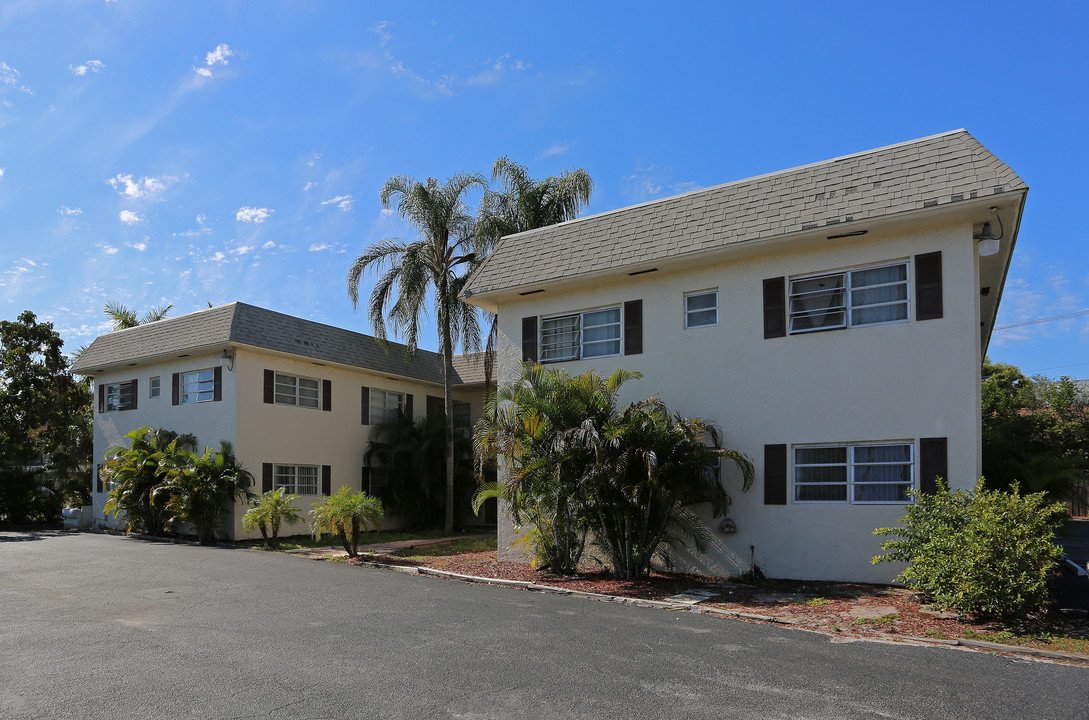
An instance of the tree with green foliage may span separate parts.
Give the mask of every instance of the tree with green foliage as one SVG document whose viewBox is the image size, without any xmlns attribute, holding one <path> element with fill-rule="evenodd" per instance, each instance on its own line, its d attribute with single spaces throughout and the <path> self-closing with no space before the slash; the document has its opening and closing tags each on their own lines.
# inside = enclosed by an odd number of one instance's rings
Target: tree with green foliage
<svg viewBox="0 0 1089 720">
<path fill-rule="evenodd" d="M 1083 486 L 1089 473 L 1089 413 L 1084 392 L 1068 377 L 1053 381 L 1043 377 L 1027 378 L 1016 366 L 986 360 L 982 372 L 981 398 L 983 459 L 983 476 L 991 489 L 1008 489 L 1016 482 L 1031 492 L 1045 491 L 1053 499 L 1070 500 L 1075 490 Z"/>
<path fill-rule="evenodd" d="M 242 519 L 242 529 L 249 531 L 259 529 L 266 544 L 275 549 L 279 546 L 278 537 L 282 523 L 294 524 L 305 520 L 293 502 L 301 499 L 298 495 L 286 494 L 283 488 L 265 492 L 251 501 L 254 506 L 246 512 Z"/>
<path fill-rule="evenodd" d="M 981 479 L 973 491 L 951 491 L 942 479 L 935 494 L 913 492 L 913 499 L 898 527 L 876 529 L 874 534 L 898 537 L 881 543 L 885 554 L 875 557 L 872 562 L 907 562 L 908 566 L 895 580 L 927 595 L 936 605 L 988 617 L 1022 617 L 1043 612 L 1050 598 L 1050 580 L 1062 550 L 1054 541 L 1064 507 L 1059 503 L 1048 504 L 1044 493 L 1022 494 L 1016 482 L 1009 490 L 989 490 Z"/>
<path fill-rule="evenodd" d="M 607 552 L 616 577 L 626 580 L 647 577 L 654 558 L 672 568 L 670 550 L 691 545 L 698 553 L 705 553 L 712 537 L 710 531 L 692 508 L 706 506 L 715 517 L 726 514 L 732 501 L 721 480 L 720 460 L 728 460 L 742 472 L 742 489 L 747 492 L 754 479 L 754 463 L 740 451 L 720 448 L 720 432 L 712 423 L 670 412 L 657 397 L 632 404 L 601 428 L 584 425 L 585 440 L 593 449 L 597 460 L 584 488 L 589 498 L 591 530 L 597 544 Z"/>
<path fill-rule="evenodd" d="M 345 485 L 337 493 L 312 503 L 310 530 L 313 537 L 318 540 L 323 534 L 334 534 L 338 536 L 349 557 L 353 558 L 358 556 L 359 539 L 361 531 L 371 527 L 380 530 L 384 514 L 382 501 L 362 491 L 353 492 Z"/>
<path fill-rule="evenodd" d="M 103 311 L 111 321 L 113 331 L 131 328 L 140 325 L 159 321 L 166 318 L 172 309 L 174 304 L 153 307 L 146 311 L 143 316 L 139 316 L 136 311 L 127 307 L 123 304 L 115 301 L 106 301 Z"/>
<path fill-rule="evenodd" d="M 454 349 L 460 344 L 463 351 L 476 350 L 480 344 L 480 328 L 475 308 L 461 301 L 459 297 L 467 279 L 466 272 L 474 263 L 475 220 L 464 199 L 471 190 L 486 188 L 483 178 L 475 174 L 457 174 L 443 183 L 430 178 L 424 183 L 405 175 L 388 178 L 379 195 L 384 209 L 395 209 L 398 217 L 417 231 L 421 237 L 409 242 L 396 238 L 388 238 L 369 247 L 352 264 L 347 277 L 348 294 L 354 306 L 358 306 L 360 282 L 366 272 L 374 270 L 380 273 L 368 300 L 369 319 L 377 337 L 384 341 L 387 337 L 387 318 L 395 334 L 403 336 L 410 354 L 417 348 L 421 317 L 425 313 L 429 295 L 437 323 L 443 366 L 447 453 L 446 458 L 446 494 L 444 528 L 447 533 L 453 530 L 455 481 L 452 383 Z"/>
<path fill-rule="evenodd" d="M 399 410 L 392 418 L 372 426 L 363 461 L 371 468 L 377 468 L 385 474 L 386 488 L 384 502 L 387 512 L 395 515 L 409 527 L 428 528 L 441 526 L 444 519 L 445 496 L 446 422 L 444 418 L 435 416 L 413 420 Z M 455 457 L 455 500 L 466 501 L 471 493 L 467 487 L 472 481 L 472 444 L 457 432 L 454 439 Z"/>
<path fill-rule="evenodd" d="M 145 426 L 131 431 L 124 436 L 130 443 L 129 447 L 113 446 L 107 450 L 101 476 L 111 486 L 105 509 L 106 515 L 122 516 L 128 531 L 140 531 L 153 535 L 161 535 L 165 530 L 173 514 L 170 503 L 170 491 L 167 481 L 171 471 L 188 463 L 196 445 L 196 438 L 191 434 L 179 434 L 170 430 Z"/>
<path fill-rule="evenodd" d="M 576 574 L 589 531 L 591 509 L 585 487 L 587 472 L 595 463 L 594 447 L 586 441 L 587 428 L 603 428 L 615 416 L 620 388 L 629 380 L 641 377 L 640 373 L 618 369 L 605 379 L 592 371 L 573 377 L 561 369 L 525 364 L 519 377 L 498 389 L 497 393 L 489 398 L 475 432 L 474 445 L 479 456 L 488 459 L 502 458 L 502 478 L 498 482 L 482 484 L 473 501 L 477 513 L 485 500 L 495 497 L 507 502 L 514 524 L 527 527 L 523 537 L 533 550 L 536 565 L 549 567 L 558 574 Z"/>
<path fill-rule="evenodd" d="M 83 504 L 89 501 L 91 428 L 90 416 L 91 396 L 88 383 L 77 379 L 70 373 L 68 360 L 61 351 L 63 342 L 50 323 L 39 322 L 30 310 L 22 312 L 15 321 L 0 321 L 0 521 L 10 524 L 57 521 L 64 501 Z"/>
<path fill-rule="evenodd" d="M 236 457 L 229 441 L 221 440 L 218 450 L 207 447 L 201 456 L 185 451 L 165 454 L 159 465 L 165 469 L 164 481 L 151 495 L 152 503 L 162 496 L 166 497 L 166 508 L 172 515 L 168 524 L 177 531 L 187 524 L 192 524 L 201 545 L 215 545 L 217 531 L 230 511 L 236 499 L 250 499 L 249 487 L 253 484 L 253 476 Z"/>
</svg>

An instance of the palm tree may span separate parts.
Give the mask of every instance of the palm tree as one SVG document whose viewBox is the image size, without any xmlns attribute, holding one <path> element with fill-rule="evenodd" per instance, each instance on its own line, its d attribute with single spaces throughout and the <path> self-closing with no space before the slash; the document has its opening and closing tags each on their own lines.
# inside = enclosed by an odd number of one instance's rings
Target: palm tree
<svg viewBox="0 0 1089 720">
<path fill-rule="evenodd" d="M 285 494 L 285 489 L 281 488 L 265 492 L 253 500 L 254 507 L 247 511 L 242 519 L 242 526 L 244 530 L 259 529 L 264 540 L 274 549 L 278 547 L 278 536 L 282 522 L 295 523 L 303 521 L 303 517 L 293 502 L 301 497 L 293 494 Z"/>
<path fill-rule="evenodd" d="M 368 301 L 369 318 L 376 335 L 381 341 L 387 338 L 387 316 L 394 333 L 404 338 L 409 354 L 416 350 L 421 319 L 429 293 L 433 299 L 433 309 L 437 320 L 443 365 L 447 452 L 446 457 L 446 498 L 444 528 L 448 533 L 453 531 L 454 505 L 454 470 L 452 381 L 454 348 L 460 343 L 464 351 L 474 350 L 480 345 L 480 330 L 475 308 L 460 301 L 459 296 L 467 279 L 466 272 L 476 258 L 473 249 L 475 222 L 463 198 L 470 190 L 486 188 L 483 178 L 476 174 L 458 174 L 441 183 L 430 178 L 424 183 L 405 175 L 389 178 L 381 190 L 380 199 L 385 210 L 396 206 L 397 215 L 420 233 L 419 239 L 407 242 L 398 238 L 387 238 L 371 246 L 352 263 L 347 280 L 349 297 L 356 308 L 360 280 L 366 271 L 373 269 L 381 273 Z"/>
<path fill-rule="evenodd" d="M 481 262 L 504 236 L 544 227 L 577 218 L 580 210 L 588 206 L 594 183 L 584 168 L 573 168 L 540 181 L 530 178 L 526 167 L 515 162 L 506 155 L 494 161 L 491 181 L 501 183 L 501 190 L 487 192 L 481 202 L 477 234 L 477 256 Z M 486 385 L 490 386 L 498 334 L 497 317 L 491 316 L 485 356 Z"/>
<path fill-rule="evenodd" d="M 162 320 L 168 315 L 174 304 L 152 307 L 142 316 L 138 316 L 136 311 L 128 308 L 124 304 L 114 301 L 106 301 L 103 311 L 112 322 L 112 330 L 116 331 Z"/>
<path fill-rule="evenodd" d="M 123 436 L 130 441 L 130 447 L 115 446 L 107 449 L 102 478 L 111 485 L 104 513 L 123 513 L 126 526 L 130 531 L 140 529 L 149 534 L 161 535 L 171 517 L 166 495 L 163 491 L 162 486 L 172 468 L 185 461 L 177 455 L 191 452 L 196 446 L 196 438 L 191 434 L 181 434 L 161 428 L 156 429 L 146 425 Z"/>
<path fill-rule="evenodd" d="M 322 499 L 312 504 L 310 527 L 312 536 L 317 540 L 324 534 L 337 534 L 349 557 L 357 557 L 360 532 L 370 526 L 380 530 L 384 513 L 382 501 L 362 491 L 354 493 L 345 485 L 336 494 Z"/>
<path fill-rule="evenodd" d="M 167 497 L 166 508 L 174 514 L 169 523 L 176 528 L 188 523 L 193 525 L 201 545 L 215 545 L 216 531 L 221 524 L 224 515 L 236 498 L 247 499 L 252 496 L 248 489 L 253 483 L 253 476 L 235 456 L 232 443 L 221 439 L 219 449 L 206 448 L 202 456 L 186 451 L 167 455 L 160 464 L 165 470 L 166 478 L 159 488 L 151 494 L 154 502 L 161 493 Z"/>
</svg>

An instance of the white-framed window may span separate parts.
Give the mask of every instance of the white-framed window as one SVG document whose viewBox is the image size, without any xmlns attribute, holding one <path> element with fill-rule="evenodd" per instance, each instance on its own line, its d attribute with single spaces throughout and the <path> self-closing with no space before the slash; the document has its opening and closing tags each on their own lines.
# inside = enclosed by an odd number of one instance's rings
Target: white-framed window
<svg viewBox="0 0 1089 720">
<path fill-rule="evenodd" d="M 794 501 L 799 502 L 830 502 L 860 504 L 873 503 L 910 503 L 908 492 L 914 487 L 914 470 L 913 443 L 907 442 L 892 443 L 800 446 L 794 446 Z"/>
<path fill-rule="evenodd" d="M 274 489 L 283 489 L 286 493 L 302 495 L 319 495 L 319 467 L 312 465 L 285 465 L 275 464 L 274 469 Z"/>
<path fill-rule="evenodd" d="M 541 323 L 539 349 L 541 362 L 555 362 L 567 360 L 593 358 L 619 355 L 621 351 L 621 332 L 622 318 L 620 306 L 606 308 L 544 318 Z"/>
<path fill-rule="evenodd" d="M 155 398 L 160 396 L 161 392 L 161 380 L 159 376 L 151 376 L 149 383 L 149 398 Z"/>
<path fill-rule="evenodd" d="M 103 408 L 105 412 L 131 410 L 134 406 L 133 385 L 133 381 L 108 384 L 104 386 L 104 404 Z"/>
<path fill-rule="evenodd" d="M 714 290 L 687 293 L 684 297 L 685 307 L 685 328 L 691 328 L 713 326 L 718 324 L 718 291 Z"/>
<path fill-rule="evenodd" d="M 316 409 L 320 408 L 320 383 L 318 379 L 275 373 L 275 403 Z"/>
<path fill-rule="evenodd" d="M 404 393 L 371 388 L 370 393 L 370 424 L 377 424 L 395 419 L 397 411 L 403 411 L 405 399 Z"/>
<path fill-rule="evenodd" d="M 181 373 L 180 380 L 180 395 L 179 400 L 180 404 L 187 404 L 209 402 L 214 401 L 214 368 L 208 368 L 199 370 Z"/>
<path fill-rule="evenodd" d="M 792 334 L 865 325 L 901 322 L 909 319 L 910 290 L 908 261 L 902 261 L 882 265 L 790 279 L 789 329 Z"/>
</svg>

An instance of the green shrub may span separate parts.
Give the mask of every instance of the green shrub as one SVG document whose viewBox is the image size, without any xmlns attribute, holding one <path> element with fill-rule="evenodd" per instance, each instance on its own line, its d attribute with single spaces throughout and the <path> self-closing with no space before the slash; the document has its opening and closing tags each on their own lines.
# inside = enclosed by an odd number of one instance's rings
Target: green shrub
<svg viewBox="0 0 1089 720">
<path fill-rule="evenodd" d="M 257 496 L 251 501 L 254 506 L 246 512 L 242 519 L 242 526 L 244 530 L 249 531 L 259 529 L 263 538 L 271 548 L 277 548 L 279 544 L 279 532 L 282 522 L 297 523 L 304 519 L 293 502 L 301 497 L 293 494 L 285 494 L 285 490 L 281 488 L 265 492 Z"/>
<path fill-rule="evenodd" d="M 359 538 L 360 532 L 369 526 L 380 529 L 384 513 L 381 500 L 362 491 L 353 492 L 346 486 L 341 488 L 337 493 L 312 503 L 310 527 L 312 536 L 316 539 L 323 534 L 334 534 L 338 536 L 349 557 L 355 558 L 358 554 Z"/>
<path fill-rule="evenodd" d="M 895 580 L 928 595 L 935 605 L 990 617 L 1012 617 L 1029 615 L 1041 611 L 1050 600 L 1049 580 L 1061 552 L 1053 540 L 1063 507 L 1059 504 L 1046 504 L 1044 493 L 1022 494 L 1016 484 L 1008 491 L 987 490 L 981 478 L 974 490 L 950 492 L 943 480 L 934 494 L 914 493 L 914 501 L 897 528 L 878 528 L 874 534 L 896 536 L 901 539 L 883 541 L 881 547 L 887 554 L 876 556 L 872 562 L 904 561 L 910 564 Z"/>
</svg>

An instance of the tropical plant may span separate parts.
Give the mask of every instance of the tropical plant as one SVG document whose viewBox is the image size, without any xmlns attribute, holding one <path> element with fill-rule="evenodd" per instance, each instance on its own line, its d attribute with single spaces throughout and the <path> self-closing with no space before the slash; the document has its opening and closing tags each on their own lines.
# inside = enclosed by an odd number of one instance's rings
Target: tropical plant
<svg viewBox="0 0 1089 720">
<path fill-rule="evenodd" d="M 706 552 L 711 536 L 707 527 L 691 508 L 706 505 L 714 516 L 725 514 L 732 502 L 720 479 L 721 468 L 716 467 L 721 460 L 730 460 L 742 473 L 742 489 L 748 491 L 755 473 L 751 460 L 739 451 L 720 448 L 720 431 L 708 422 L 671 413 L 657 397 L 632 404 L 602 428 L 584 425 L 584 440 L 596 453 L 595 469 L 587 477 L 586 492 L 591 501 L 590 527 L 596 543 L 608 553 L 615 576 L 627 580 L 646 576 L 655 557 L 668 567 L 673 567 L 669 549 L 691 545 L 700 553 Z"/>
<path fill-rule="evenodd" d="M 192 524 L 201 545 L 215 545 L 216 532 L 236 498 L 247 499 L 252 496 L 248 489 L 253 483 L 253 475 L 237 460 L 230 441 L 221 440 L 218 449 L 206 448 L 201 456 L 185 451 L 166 453 L 159 465 L 166 470 L 163 482 L 150 494 L 153 504 L 161 497 L 166 497 L 166 508 L 173 514 L 168 523 L 176 530 L 186 524 Z"/>
<path fill-rule="evenodd" d="M 276 549 L 279 545 L 278 536 L 282 523 L 297 523 L 305 520 L 298 509 L 293 503 L 301 497 L 293 494 L 285 494 L 285 489 L 281 488 L 265 492 L 257 496 L 251 501 L 254 506 L 246 512 L 242 519 L 242 529 L 249 531 L 259 529 L 264 540 L 271 547 Z"/>
<path fill-rule="evenodd" d="M 141 531 L 157 536 L 163 533 L 172 515 L 167 492 L 161 488 L 171 470 L 189 462 L 189 457 L 196 446 L 196 438 L 191 434 L 180 434 L 163 428 L 155 429 L 146 425 L 123 436 L 130 441 L 130 447 L 114 446 L 107 450 L 101 476 L 111 487 L 105 508 L 106 515 L 122 516 L 128 531 Z"/>
<path fill-rule="evenodd" d="M 370 527 L 381 530 L 381 524 L 384 513 L 381 500 L 362 491 L 353 492 L 345 485 L 335 494 L 312 503 L 310 526 L 311 535 L 316 539 L 325 534 L 334 534 L 338 536 L 349 557 L 357 557 L 360 532 Z"/>
<path fill-rule="evenodd" d="M 139 316 L 136 311 L 127 307 L 123 304 L 115 301 L 106 301 L 103 311 L 110 320 L 114 331 L 130 328 L 164 319 L 172 309 L 173 304 L 153 307 L 146 311 L 143 316 Z"/>
<path fill-rule="evenodd" d="M 558 176 L 550 176 L 541 181 L 530 178 L 527 168 L 505 156 L 496 160 L 492 167 L 491 180 L 500 184 L 500 189 L 488 191 L 482 198 L 477 229 L 476 255 L 478 263 L 485 259 L 502 237 L 548 226 L 577 218 L 581 210 L 589 205 L 594 182 L 584 168 L 575 168 L 565 171 Z M 491 387 L 491 377 L 498 334 L 497 316 L 485 313 L 490 316 L 489 329 L 484 360 L 487 386 Z"/>
<path fill-rule="evenodd" d="M 364 461 L 370 468 L 378 468 L 385 474 L 386 490 L 383 497 L 386 510 L 395 515 L 409 527 L 437 527 L 442 526 L 445 502 L 445 486 L 444 477 L 447 446 L 445 441 L 446 423 L 443 417 L 431 416 L 413 421 L 402 411 L 397 411 L 392 418 L 372 426 L 368 443 L 364 452 Z M 468 486 L 472 481 L 472 445 L 460 432 L 455 434 L 455 498 L 460 502 L 467 501 Z"/>
<path fill-rule="evenodd" d="M 452 393 L 454 348 L 460 344 L 464 351 L 476 349 L 480 343 L 480 329 L 475 309 L 458 299 L 467 279 L 466 274 L 476 257 L 473 251 L 475 221 L 465 202 L 465 195 L 472 190 L 486 187 L 483 178 L 475 174 L 457 174 L 442 184 L 432 178 L 423 183 L 405 175 L 389 178 L 381 190 L 380 197 L 384 209 L 395 209 L 398 216 L 417 231 L 421 237 L 410 242 L 395 238 L 387 238 L 369 247 L 353 262 L 347 277 L 348 294 L 355 308 L 358 304 L 359 284 L 365 272 L 376 269 L 380 274 L 368 300 L 368 315 L 376 336 L 383 341 L 387 336 L 387 316 L 394 333 L 404 337 L 408 351 L 415 352 L 422 317 L 430 293 L 437 322 L 443 366 L 447 453 L 444 528 L 447 533 L 453 530 L 454 508 L 454 466 Z"/>
<path fill-rule="evenodd" d="M 1048 504 L 1044 493 L 1022 494 L 1016 483 L 1009 491 L 989 490 L 981 477 L 974 490 L 951 492 L 942 478 L 935 493 L 912 492 L 913 499 L 898 527 L 876 529 L 874 534 L 898 537 L 881 543 L 885 554 L 873 558 L 873 562 L 908 562 L 896 580 L 927 595 L 938 606 L 991 617 L 1015 617 L 1039 613 L 1051 597 L 1049 583 L 1062 550 L 1054 536 L 1061 523 L 1062 503 Z"/>
<path fill-rule="evenodd" d="M 561 369 L 548 369 L 540 365 L 525 365 L 518 379 L 503 386 L 487 401 L 483 416 L 476 426 L 474 446 L 482 458 L 503 458 L 503 477 L 499 482 L 482 484 L 474 499 L 474 509 L 478 511 L 485 500 L 495 497 L 507 502 L 514 524 L 529 527 L 524 536 L 534 549 L 535 561 L 559 574 L 575 574 L 585 545 L 592 506 L 586 491 L 586 477 L 595 465 L 594 447 L 586 440 L 593 428 L 603 428 L 615 416 L 618 391 L 627 380 L 641 377 L 640 373 L 618 369 L 605 379 L 592 371 L 573 377 Z"/>
</svg>

